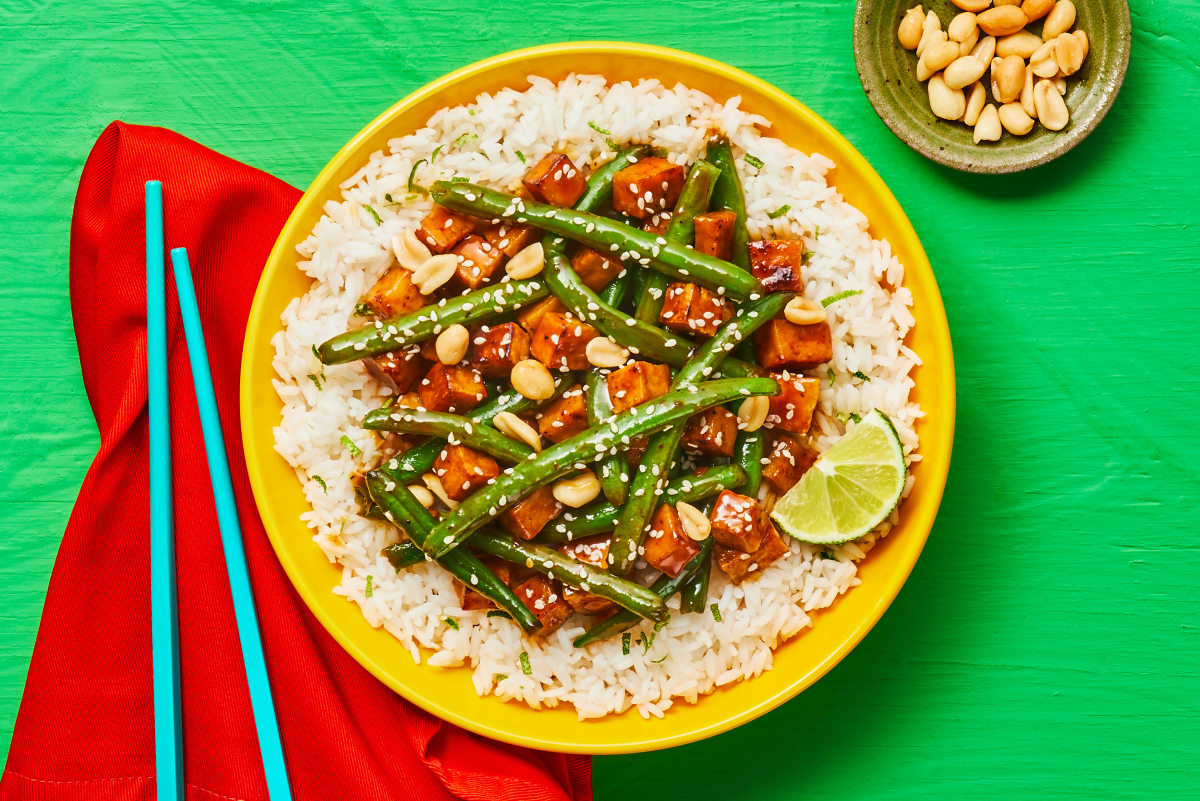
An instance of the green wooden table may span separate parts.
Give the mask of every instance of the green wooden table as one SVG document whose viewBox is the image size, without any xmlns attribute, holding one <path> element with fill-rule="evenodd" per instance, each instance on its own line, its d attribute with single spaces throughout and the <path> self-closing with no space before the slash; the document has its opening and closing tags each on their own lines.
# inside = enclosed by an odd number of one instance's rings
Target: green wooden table
<svg viewBox="0 0 1200 801">
<path fill-rule="evenodd" d="M 964 797 L 974 799 L 1198 797 L 1200 500 L 1198 221 L 1200 197 L 1194 128 L 1200 123 L 1200 4 L 1133 1 L 1134 55 L 1124 89 L 1100 130 L 1067 157 L 1031 173 L 987 178 L 951 172 L 910 153 L 878 120 L 857 83 L 850 46 L 850 0 L 795 3 L 693 0 L 686 13 L 659 2 L 575 0 L 380 3 L 303 0 L 44 3 L 14 0 L 0 7 L 0 210 L 4 279 L 0 285 L 0 756 L 6 754 L 52 561 L 80 481 L 99 443 L 79 377 L 67 292 L 68 224 L 79 170 L 95 138 L 110 119 L 164 125 L 303 187 L 343 142 L 396 98 L 455 67 L 498 52 L 544 42 L 590 38 L 631 39 L 693 50 L 756 73 L 808 104 L 850 138 L 889 183 L 920 233 L 939 278 L 954 337 L 959 383 L 958 437 L 945 503 L 928 545 L 904 591 L 879 625 L 839 667 L 793 702 L 734 733 L 666 753 L 595 760 L 597 798 L 747 799 Z"/>
</svg>

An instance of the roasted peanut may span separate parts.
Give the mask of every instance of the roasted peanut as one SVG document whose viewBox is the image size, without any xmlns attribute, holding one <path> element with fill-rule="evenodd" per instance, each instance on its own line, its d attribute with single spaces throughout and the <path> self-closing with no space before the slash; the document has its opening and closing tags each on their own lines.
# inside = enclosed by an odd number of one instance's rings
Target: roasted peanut
<svg viewBox="0 0 1200 801">
<path fill-rule="evenodd" d="M 959 44 L 959 52 L 960 56 L 969 55 L 978 42 L 980 33 L 977 26 L 966 39 Z"/>
<path fill-rule="evenodd" d="M 417 238 L 414 230 L 409 230 L 392 238 L 392 250 L 400 266 L 413 272 L 433 255 L 426 245 Z"/>
<path fill-rule="evenodd" d="M 1034 123 L 1033 119 L 1028 115 L 1020 104 L 1015 102 L 1009 102 L 1000 107 L 998 114 L 1001 125 L 1008 131 L 1017 136 L 1024 136 L 1032 130 Z"/>
<path fill-rule="evenodd" d="M 977 15 L 977 23 L 984 33 L 997 37 L 1012 34 L 1022 30 L 1028 21 L 1024 14 L 1018 6 L 1011 5 L 991 8 Z"/>
<path fill-rule="evenodd" d="M 916 55 L 920 58 L 931 45 L 948 41 L 947 34 L 939 29 L 926 29 L 923 33 L 920 41 L 916 49 Z"/>
<path fill-rule="evenodd" d="M 1049 42 L 1061 34 L 1069 31 L 1075 22 L 1076 16 L 1076 9 L 1071 0 L 1059 0 L 1047 16 L 1043 25 L 1042 37 L 1043 41 Z"/>
<path fill-rule="evenodd" d="M 1058 72 L 1058 65 L 1054 58 L 1054 41 L 1043 44 L 1031 57 L 1029 63 L 1034 75 L 1040 78 L 1053 78 Z"/>
<path fill-rule="evenodd" d="M 991 75 L 994 98 L 1001 103 L 1009 103 L 1018 99 L 1024 82 L 1025 62 L 1018 56 L 1010 56 L 993 62 Z"/>
<path fill-rule="evenodd" d="M 1034 83 L 1032 70 L 1027 64 L 1025 67 L 1025 81 L 1019 99 L 1019 101 L 1026 113 L 1032 117 L 1036 115 L 1036 109 L 1034 101 Z"/>
<path fill-rule="evenodd" d="M 711 522 L 707 515 L 691 504 L 686 502 L 679 502 L 675 507 L 685 534 L 694 541 L 702 541 L 708 538 L 711 532 Z"/>
<path fill-rule="evenodd" d="M 541 362 L 531 359 L 525 359 L 514 366 L 510 374 L 510 382 L 515 390 L 525 397 L 535 400 L 546 400 L 554 394 L 554 381 L 548 369 Z"/>
<path fill-rule="evenodd" d="M 1025 0 L 1021 5 L 1022 10 L 1031 22 L 1041 19 L 1049 13 L 1054 7 L 1054 0 Z"/>
<path fill-rule="evenodd" d="M 987 65 L 972 56 L 968 55 L 957 59 L 945 68 L 943 79 L 951 89 L 959 89 L 978 81 L 987 70 Z"/>
<path fill-rule="evenodd" d="M 946 85 L 942 75 L 938 74 L 931 77 L 928 83 L 928 93 L 931 110 L 937 117 L 952 121 L 960 119 L 965 111 L 966 101 L 962 89 L 952 89 Z"/>
<path fill-rule="evenodd" d="M 753 432 L 759 430 L 764 424 L 769 411 L 770 401 L 764 396 L 755 396 L 745 400 L 739 405 L 737 413 L 738 427 L 740 431 Z"/>
<path fill-rule="evenodd" d="M 439 478 L 434 473 L 431 472 L 422 474 L 421 479 L 429 490 L 435 496 L 445 505 L 452 510 L 458 506 L 458 502 L 452 499 L 447 495 L 443 486 Z"/>
<path fill-rule="evenodd" d="M 511 438 L 527 444 L 536 451 L 542 450 L 542 441 L 537 431 L 527 422 L 511 412 L 504 411 L 494 415 L 493 424 L 497 430 Z"/>
<path fill-rule="evenodd" d="M 996 53 L 996 49 L 997 41 L 995 37 L 987 36 L 979 40 L 979 41 L 972 50 L 970 54 L 984 63 L 990 65 Z"/>
<path fill-rule="evenodd" d="M 973 140 L 976 144 L 985 141 L 998 141 L 1002 135 L 1001 126 L 995 105 L 987 104 L 981 113 L 974 127 Z"/>
<path fill-rule="evenodd" d="M 1041 47 L 1043 43 L 1040 37 L 1026 30 L 1023 30 L 998 39 L 996 45 L 996 55 L 1003 57 L 1011 55 L 1016 55 L 1024 59 L 1028 59 Z"/>
<path fill-rule="evenodd" d="M 1020 5 L 1022 0 L 993 0 L 993 5 L 997 7 L 1007 6 L 1012 5 Z"/>
<path fill-rule="evenodd" d="M 991 5 L 991 0 L 952 0 L 953 4 L 961 10 L 973 12 L 977 13 L 986 9 Z"/>
<path fill-rule="evenodd" d="M 455 274 L 459 257 L 452 253 L 448 253 L 430 257 L 413 271 L 412 280 L 422 294 L 426 295 L 430 294 L 443 285 Z"/>
<path fill-rule="evenodd" d="M 959 56 L 958 44 L 947 41 L 933 44 L 928 47 L 919 62 L 925 64 L 925 69 L 931 74 L 945 68 Z"/>
<path fill-rule="evenodd" d="M 1084 56 L 1084 49 L 1080 39 L 1072 34 L 1064 33 L 1053 39 L 1054 60 L 1059 68 L 1059 75 L 1070 76 L 1078 72 L 1083 62 Z"/>
<path fill-rule="evenodd" d="M 966 41 L 973 32 L 977 31 L 976 15 L 971 12 L 962 12 L 954 17 L 947 26 L 946 30 L 949 40 L 960 43 Z"/>
<path fill-rule="evenodd" d="M 1090 44 L 1086 32 L 1081 29 L 1077 29 L 1071 34 L 1079 40 L 1082 47 L 1082 56 L 1081 61 L 1086 59 L 1090 49 Z"/>
<path fill-rule="evenodd" d="M 524 248 L 511 258 L 505 267 L 506 275 L 515 280 L 519 280 L 531 278 L 540 273 L 544 267 L 544 253 L 542 244 L 538 242 Z"/>
<path fill-rule="evenodd" d="M 787 303 L 784 309 L 784 316 L 788 321 L 798 325 L 813 325 L 824 321 L 828 318 L 826 309 L 818 303 L 804 296 L 797 296 Z"/>
<path fill-rule="evenodd" d="M 586 345 L 585 352 L 587 359 L 593 366 L 603 368 L 613 368 L 621 366 L 629 359 L 630 351 L 618 344 L 608 337 L 599 336 L 590 340 Z"/>
<path fill-rule="evenodd" d="M 902 19 L 898 29 L 898 38 L 902 46 L 907 50 L 914 50 L 920 42 L 925 15 L 922 6 L 918 5 L 908 10 Z"/>
<path fill-rule="evenodd" d="M 980 81 L 976 81 L 967 92 L 967 103 L 965 112 L 963 118 L 963 122 L 969 126 L 975 126 L 983 109 L 986 102 L 986 91 Z"/>
<path fill-rule="evenodd" d="M 593 500 L 599 495 L 601 487 L 599 481 L 591 471 L 586 470 L 570 478 L 562 479 L 554 483 L 552 487 L 552 493 L 555 499 L 567 506 L 577 508 L 585 505 Z"/>
<path fill-rule="evenodd" d="M 1067 90 L 1067 86 L 1065 78 L 1057 77 L 1052 80 L 1054 86 L 1061 96 L 1065 96 Z"/>
<path fill-rule="evenodd" d="M 465 356 L 468 348 L 470 336 L 468 331 L 462 324 L 453 324 L 440 333 L 435 341 L 435 351 L 440 362 L 447 365 L 458 364 Z"/>
<path fill-rule="evenodd" d="M 1038 118 L 1042 125 L 1051 131 L 1058 131 L 1065 127 L 1069 120 L 1069 111 L 1062 96 L 1055 87 L 1052 81 L 1045 79 L 1041 79 L 1034 88 L 1034 97 Z"/>
<path fill-rule="evenodd" d="M 434 497 L 427 487 L 417 484 L 410 484 L 407 488 L 423 507 L 427 508 L 432 508 L 434 501 Z"/>
</svg>

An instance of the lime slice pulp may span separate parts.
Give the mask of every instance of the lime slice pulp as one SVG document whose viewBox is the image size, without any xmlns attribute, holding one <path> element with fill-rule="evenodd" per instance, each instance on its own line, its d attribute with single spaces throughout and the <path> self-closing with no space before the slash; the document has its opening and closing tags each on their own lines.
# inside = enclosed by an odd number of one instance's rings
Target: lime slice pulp
<svg viewBox="0 0 1200 801">
<path fill-rule="evenodd" d="M 817 544 L 838 544 L 862 537 L 888 518 L 900 500 L 906 478 L 905 460 L 901 443 L 893 425 L 885 414 L 875 410 L 850 427 L 846 434 L 830 448 L 774 506 L 771 517 L 784 533 L 800 541 Z"/>
</svg>

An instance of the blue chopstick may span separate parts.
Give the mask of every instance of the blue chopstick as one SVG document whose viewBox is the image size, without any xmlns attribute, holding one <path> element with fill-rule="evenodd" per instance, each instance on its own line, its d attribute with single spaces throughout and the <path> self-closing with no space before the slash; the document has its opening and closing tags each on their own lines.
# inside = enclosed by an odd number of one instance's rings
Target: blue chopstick
<svg viewBox="0 0 1200 801">
<path fill-rule="evenodd" d="M 180 685 L 169 424 L 166 322 L 165 261 L 161 182 L 149 181 L 145 186 L 146 246 L 146 286 L 149 454 L 151 608 L 152 661 L 157 800 L 162 801 L 181 801 L 183 797 L 182 747 Z"/>
<path fill-rule="evenodd" d="M 211 481 L 254 719 L 270 798 L 280 801 L 291 798 L 289 783 L 255 609 L 233 489 L 199 312 L 186 248 L 171 249 L 172 263 Z"/>
</svg>

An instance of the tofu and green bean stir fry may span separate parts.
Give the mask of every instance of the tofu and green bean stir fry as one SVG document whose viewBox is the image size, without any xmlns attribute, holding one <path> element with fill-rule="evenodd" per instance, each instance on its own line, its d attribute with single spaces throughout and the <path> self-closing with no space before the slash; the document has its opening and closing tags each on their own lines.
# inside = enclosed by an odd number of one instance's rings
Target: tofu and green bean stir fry
<svg viewBox="0 0 1200 801">
<path fill-rule="evenodd" d="M 590 172 L 554 151 L 529 166 L 518 191 L 509 193 L 463 181 L 437 181 L 426 189 L 435 204 L 416 228 L 394 237 L 395 262 L 364 295 L 356 311 L 362 325 L 326 341 L 315 350 L 326 365 L 364 360 L 373 376 L 392 390 L 387 404 L 367 414 L 363 425 L 381 436 L 383 459 L 355 480 L 363 514 L 394 523 L 399 539 L 384 552 L 397 572 L 433 560 L 456 578 L 463 610 L 486 609 L 510 618 L 530 634 L 546 635 L 577 614 L 589 617 L 576 647 L 619 635 L 644 620 L 665 621 L 668 599 L 680 593 L 682 611 L 709 611 L 709 580 L 715 567 L 736 584 L 753 580 L 790 549 L 770 518 L 768 504 L 800 481 L 819 456 L 807 437 L 821 388 L 817 369 L 833 357 L 831 332 L 822 303 L 804 296 L 805 247 L 801 239 L 749 239 L 742 186 L 728 140 L 713 137 L 699 160 L 687 165 L 650 146 L 630 145 Z"/>
</svg>

